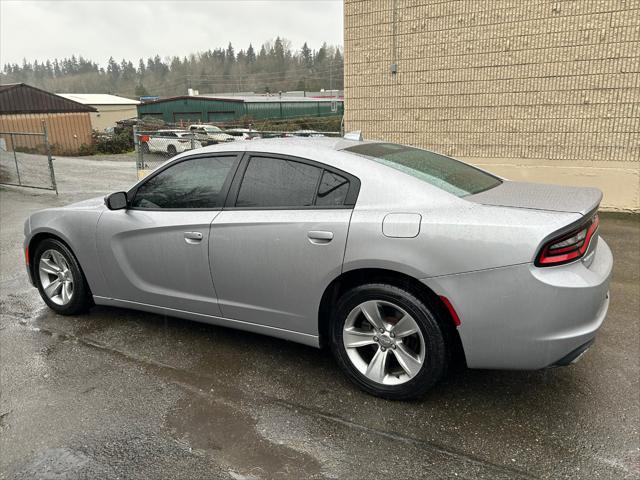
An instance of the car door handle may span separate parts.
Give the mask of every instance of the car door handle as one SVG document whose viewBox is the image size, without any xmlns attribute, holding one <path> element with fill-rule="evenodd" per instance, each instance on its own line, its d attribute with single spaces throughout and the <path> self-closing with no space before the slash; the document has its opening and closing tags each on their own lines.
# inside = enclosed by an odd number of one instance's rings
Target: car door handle
<svg viewBox="0 0 640 480">
<path fill-rule="evenodd" d="M 184 238 L 186 243 L 191 244 L 196 244 L 202 241 L 204 235 L 200 232 L 192 231 L 189 232 L 184 232 Z"/>
<path fill-rule="evenodd" d="M 333 232 L 327 231 L 309 231 L 307 235 L 311 243 L 318 244 L 324 244 L 328 243 L 332 240 L 334 235 Z"/>
</svg>

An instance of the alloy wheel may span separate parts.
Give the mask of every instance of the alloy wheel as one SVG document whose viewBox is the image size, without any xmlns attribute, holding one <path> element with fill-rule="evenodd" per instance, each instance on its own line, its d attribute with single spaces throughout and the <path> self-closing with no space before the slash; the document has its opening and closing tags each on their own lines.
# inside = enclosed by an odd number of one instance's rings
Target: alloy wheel
<svg viewBox="0 0 640 480">
<path fill-rule="evenodd" d="M 343 328 L 343 343 L 348 357 L 358 371 L 374 382 L 386 385 L 397 385 L 405 383 L 415 377 L 421 370 L 425 360 L 426 347 L 422 333 L 415 319 L 402 308 L 388 301 L 371 300 L 362 303 L 354 308 L 348 315 Z"/>
<path fill-rule="evenodd" d="M 43 291 L 49 300 L 58 305 L 65 306 L 70 302 L 74 292 L 74 279 L 73 274 L 65 257 L 58 250 L 50 249 L 44 252 L 40 257 L 38 266 L 39 276 Z"/>
</svg>

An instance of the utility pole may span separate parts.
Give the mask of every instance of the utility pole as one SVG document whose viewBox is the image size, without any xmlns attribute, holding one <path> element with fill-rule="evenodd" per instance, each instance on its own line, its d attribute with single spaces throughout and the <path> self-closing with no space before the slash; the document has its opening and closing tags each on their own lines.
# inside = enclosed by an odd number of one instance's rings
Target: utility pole
<svg viewBox="0 0 640 480">
<path fill-rule="evenodd" d="M 330 63 L 330 91 L 334 90 L 333 89 L 333 76 L 332 72 L 333 68 L 333 60 L 331 60 Z"/>
</svg>

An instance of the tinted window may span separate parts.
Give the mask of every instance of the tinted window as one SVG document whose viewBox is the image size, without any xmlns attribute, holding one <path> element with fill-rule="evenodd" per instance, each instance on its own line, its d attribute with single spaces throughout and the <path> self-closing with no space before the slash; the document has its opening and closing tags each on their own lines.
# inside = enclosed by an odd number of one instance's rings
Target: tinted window
<svg viewBox="0 0 640 480">
<path fill-rule="evenodd" d="M 460 197 L 481 192 L 493 188 L 502 183 L 498 178 L 464 163 L 449 157 L 425 150 L 392 143 L 370 143 L 347 148 L 345 150 L 362 155 L 413 176 Z"/>
<path fill-rule="evenodd" d="M 321 170 L 316 167 L 298 162 L 266 157 L 252 157 L 248 165 L 237 197 L 236 206 L 241 207 L 297 207 L 313 205 L 316 190 Z"/>
<path fill-rule="evenodd" d="M 334 173 L 325 170 L 322 177 L 319 187 L 316 201 L 316 205 L 321 206 L 335 206 L 344 205 L 345 200 L 349 189 L 349 181 L 343 177 Z"/>
<path fill-rule="evenodd" d="M 133 203 L 133 207 L 146 208 L 213 208 L 220 207 L 224 200 L 220 196 L 223 185 L 234 163 L 235 156 L 223 157 L 200 158 L 184 161 L 172 166 L 152 177 L 138 188 Z"/>
</svg>

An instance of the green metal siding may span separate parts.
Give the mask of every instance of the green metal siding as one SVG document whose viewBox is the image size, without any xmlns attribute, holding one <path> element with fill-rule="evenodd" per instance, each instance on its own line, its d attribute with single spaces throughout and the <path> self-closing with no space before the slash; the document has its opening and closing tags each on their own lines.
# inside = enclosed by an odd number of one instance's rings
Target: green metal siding
<svg viewBox="0 0 640 480">
<path fill-rule="evenodd" d="M 304 117 L 343 115 L 343 101 L 336 101 L 337 111 L 332 112 L 332 102 L 324 101 L 290 101 L 246 102 L 208 99 L 193 97 L 141 104 L 137 106 L 139 119 L 145 116 L 161 117 L 166 123 L 173 123 L 181 121 L 228 122 L 241 119 L 244 115 L 257 120 L 270 119 L 290 119 Z"/>
<path fill-rule="evenodd" d="M 234 119 L 244 116 L 244 106 L 243 102 L 234 102 L 206 99 L 190 98 L 188 99 L 178 99 L 170 101 L 154 102 L 138 105 L 138 116 L 141 118 L 147 115 L 156 115 L 161 114 L 164 121 L 168 123 L 173 123 L 182 119 L 188 119 L 191 121 L 200 121 L 204 122 L 213 121 L 224 121 L 230 118 Z"/>
<path fill-rule="evenodd" d="M 337 112 L 331 112 L 331 102 L 297 101 L 284 101 L 280 102 L 246 102 L 247 115 L 255 119 L 290 119 L 304 117 L 342 115 L 343 109 L 343 101 L 337 101 Z"/>
</svg>

